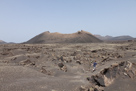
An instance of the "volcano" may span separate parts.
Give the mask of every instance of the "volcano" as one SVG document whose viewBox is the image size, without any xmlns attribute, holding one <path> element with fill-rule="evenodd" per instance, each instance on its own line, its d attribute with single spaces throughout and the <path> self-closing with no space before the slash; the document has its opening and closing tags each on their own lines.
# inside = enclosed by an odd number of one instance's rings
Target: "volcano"
<svg viewBox="0 0 136 91">
<path fill-rule="evenodd" d="M 103 41 L 97 38 L 93 35 L 90 33 L 83 30 L 77 32 L 76 33 L 68 34 L 62 34 L 57 32 L 53 33 L 51 33 L 48 31 L 40 34 L 31 39 L 24 43 L 31 44 L 39 44 L 54 43 L 92 43 L 101 42 Z"/>
</svg>

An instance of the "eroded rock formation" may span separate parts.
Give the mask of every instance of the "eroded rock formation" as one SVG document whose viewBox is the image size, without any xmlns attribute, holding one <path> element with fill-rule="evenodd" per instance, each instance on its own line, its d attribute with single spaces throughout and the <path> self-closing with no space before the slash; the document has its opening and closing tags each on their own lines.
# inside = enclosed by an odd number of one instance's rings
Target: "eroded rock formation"
<svg viewBox="0 0 136 91">
<path fill-rule="evenodd" d="M 88 77 L 87 79 L 90 83 L 92 87 L 90 88 L 98 89 L 93 91 L 104 91 L 104 87 L 105 88 L 107 87 L 108 89 L 108 86 L 113 86 L 111 85 L 115 86 L 114 85 L 115 80 L 116 82 L 121 83 L 121 82 L 120 80 L 125 80 L 123 79 L 127 80 L 126 79 L 129 81 L 130 80 L 136 80 L 136 64 L 133 63 L 129 61 L 124 61 L 126 62 L 115 63 L 111 65 L 111 67 L 103 69 L 100 73 L 97 74 L 90 77 L 90 78 Z M 128 91 L 126 90 L 124 89 L 124 91 Z M 121 79 L 119 80 L 117 79 Z M 114 89 L 113 91 L 115 91 Z"/>
</svg>

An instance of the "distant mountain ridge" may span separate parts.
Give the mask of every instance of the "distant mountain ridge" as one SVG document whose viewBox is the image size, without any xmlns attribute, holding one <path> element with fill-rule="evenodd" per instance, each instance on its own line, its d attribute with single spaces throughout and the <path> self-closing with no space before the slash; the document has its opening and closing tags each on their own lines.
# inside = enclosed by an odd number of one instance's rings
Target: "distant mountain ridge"
<svg viewBox="0 0 136 91">
<path fill-rule="evenodd" d="M 16 44 L 13 42 L 6 42 L 2 40 L 0 40 L 0 44 Z"/>
<path fill-rule="evenodd" d="M 95 35 L 94 36 L 104 41 L 121 41 L 134 40 L 134 38 L 128 35 L 120 36 L 114 37 L 110 36 L 106 35 L 108 36 Z"/>
<path fill-rule="evenodd" d="M 67 34 L 62 34 L 57 32 L 53 33 L 51 33 L 48 31 L 40 34 L 31 39 L 26 42 L 24 42 L 29 44 L 34 43 L 32 44 L 40 43 L 90 43 L 101 42 L 103 41 L 97 38 L 93 35 L 90 33 L 83 30 L 80 31 L 76 32 L 77 33 Z"/>
<path fill-rule="evenodd" d="M 0 44 L 6 44 L 6 42 L 1 40 L 0 39 Z"/>
</svg>

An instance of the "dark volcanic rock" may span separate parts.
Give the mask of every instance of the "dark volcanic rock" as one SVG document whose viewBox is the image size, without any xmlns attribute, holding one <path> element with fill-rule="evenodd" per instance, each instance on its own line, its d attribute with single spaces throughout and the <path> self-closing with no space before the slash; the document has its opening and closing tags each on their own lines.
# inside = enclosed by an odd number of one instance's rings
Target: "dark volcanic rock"
<svg viewBox="0 0 136 91">
<path fill-rule="evenodd" d="M 103 70 L 98 74 L 90 77 L 90 79 L 88 76 L 87 80 L 91 83 L 93 87 L 97 87 L 95 88 L 99 90 L 97 91 L 102 91 L 98 88 L 103 87 L 106 89 L 103 91 L 127 91 L 129 90 L 127 89 L 132 89 L 130 90 L 128 91 L 134 91 L 133 89 L 136 88 L 135 86 L 123 87 L 127 84 L 133 84 L 131 83 L 135 84 L 136 78 L 135 79 L 136 74 L 135 69 L 136 71 L 136 65 L 128 61 L 126 62 L 121 62 L 118 64 L 114 64 L 110 66 L 112 67 L 106 68 Z M 111 89 L 111 88 L 115 88 L 116 89 Z M 124 82 L 127 83 L 125 84 L 124 83 Z M 121 87 L 120 85 L 121 83 Z"/>
</svg>

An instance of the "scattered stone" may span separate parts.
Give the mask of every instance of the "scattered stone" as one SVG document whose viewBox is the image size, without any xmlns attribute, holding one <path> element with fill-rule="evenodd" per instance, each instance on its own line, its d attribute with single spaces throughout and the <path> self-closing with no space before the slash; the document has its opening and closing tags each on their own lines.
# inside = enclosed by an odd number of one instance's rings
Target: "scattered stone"
<svg viewBox="0 0 136 91">
<path fill-rule="evenodd" d="M 97 50 L 93 50 L 90 52 L 95 53 L 97 52 Z"/>
<path fill-rule="evenodd" d="M 59 68 L 61 68 L 65 65 L 63 63 L 58 63 Z"/>
<path fill-rule="evenodd" d="M 76 60 L 76 64 L 77 63 L 81 65 L 81 61 L 80 60 Z"/>
<path fill-rule="evenodd" d="M 41 68 L 41 72 L 45 74 L 47 73 L 46 69 L 43 67 L 47 67 L 46 66 L 42 66 Z"/>
<path fill-rule="evenodd" d="M 62 63 L 58 63 L 59 68 L 63 71 L 66 72 L 67 72 L 67 67 Z"/>
<path fill-rule="evenodd" d="M 30 65 L 33 65 L 34 67 L 35 63 L 30 61 L 28 58 L 27 60 L 23 61 L 20 62 L 20 65 L 28 65 L 26 66 Z"/>
</svg>

